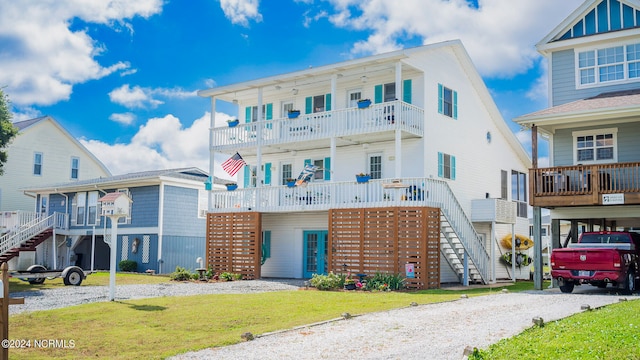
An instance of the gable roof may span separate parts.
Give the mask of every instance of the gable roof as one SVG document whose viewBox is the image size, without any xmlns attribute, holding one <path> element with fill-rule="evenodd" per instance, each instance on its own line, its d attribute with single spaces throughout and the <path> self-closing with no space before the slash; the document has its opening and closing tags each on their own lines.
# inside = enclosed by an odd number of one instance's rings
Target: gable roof
<svg viewBox="0 0 640 360">
<path fill-rule="evenodd" d="M 36 188 L 22 189 L 25 191 L 36 193 L 48 193 L 68 191 L 84 191 L 93 190 L 101 188 L 110 188 L 136 186 L 155 185 L 165 181 L 173 181 L 183 183 L 201 183 L 204 187 L 204 183 L 210 176 L 204 171 L 194 167 L 190 168 L 182 168 L 158 170 L 146 171 L 119 175 L 107 177 L 103 177 L 79 181 L 48 185 Z M 229 182 L 216 178 L 215 184 L 223 184 Z"/>
<path fill-rule="evenodd" d="M 19 129 L 19 133 L 23 133 L 29 131 L 29 129 L 42 122 L 48 121 L 52 124 L 66 137 L 73 143 L 81 149 L 89 157 L 107 174 L 111 174 L 108 168 L 92 153 L 65 129 L 53 118 L 50 116 L 41 116 L 43 117 L 36 118 L 15 122 L 12 124 Z"/>
<path fill-rule="evenodd" d="M 567 103 L 557 106 L 545 109 L 515 118 L 514 122 L 526 126 L 537 125 L 543 128 L 561 125 L 570 124 L 574 125 L 579 122 L 605 121 L 611 119 L 615 119 L 616 123 L 628 121 L 636 121 L 640 114 L 640 89 L 629 90 L 603 93 L 596 96 Z M 545 129 L 549 132 L 549 128 Z"/>
<path fill-rule="evenodd" d="M 597 37 L 608 38 L 614 35 L 617 39 L 622 36 L 630 36 L 639 34 L 640 24 L 640 0 L 587 0 L 574 11 L 539 42 L 536 46 L 541 53 L 546 54 L 550 50 L 567 46 L 573 46 L 588 41 L 595 41 Z M 624 31 L 631 33 L 626 35 L 619 32 Z"/>
</svg>

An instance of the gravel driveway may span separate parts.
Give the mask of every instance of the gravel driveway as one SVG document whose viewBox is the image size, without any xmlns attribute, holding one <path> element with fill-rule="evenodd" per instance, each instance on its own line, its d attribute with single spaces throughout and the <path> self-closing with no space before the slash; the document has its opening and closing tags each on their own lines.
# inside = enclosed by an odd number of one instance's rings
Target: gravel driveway
<svg viewBox="0 0 640 360">
<path fill-rule="evenodd" d="M 595 290 L 577 291 L 572 294 L 562 294 L 556 289 L 515 293 L 497 292 L 491 295 L 460 299 L 443 303 L 410 306 L 400 309 L 357 316 L 347 320 L 340 319 L 260 336 L 254 340 L 235 345 L 181 354 L 171 359 L 333 359 L 461 359 L 466 346 L 485 348 L 501 339 L 513 336 L 532 326 L 532 319 L 539 316 L 547 322 L 563 318 L 582 311 L 584 304 L 595 308 L 618 302 L 622 299 L 639 300 L 639 296 L 624 296 L 594 288 Z M 116 287 L 116 300 L 136 299 L 163 296 L 179 296 L 221 293 L 242 293 L 299 289 L 303 282 L 298 280 L 254 280 L 220 283 L 176 283 L 145 285 L 121 285 Z M 12 297 L 25 297 L 25 305 L 10 305 L 11 314 L 57 308 L 93 302 L 108 301 L 109 287 L 81 286 L 19 293 L 12 293 Z"/>
</svg>

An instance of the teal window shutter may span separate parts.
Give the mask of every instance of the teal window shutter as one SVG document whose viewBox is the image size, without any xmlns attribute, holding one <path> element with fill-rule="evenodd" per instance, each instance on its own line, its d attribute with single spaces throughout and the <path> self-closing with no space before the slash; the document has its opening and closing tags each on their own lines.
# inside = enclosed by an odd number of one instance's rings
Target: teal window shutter
<svg viewBox="0 0 640 360">
<path fill-rule="evenodd" d="M 312 97 L 306 97 L 305 100 L 305 114 L 310 114 L 312 113 L 313 103 Z"/>
<path fill-rule="evenodd" d="M 263 265 L 270 256 L 271 250 L 271 231 L 263 231 L 262 234 L 262 248 L 261 265 Z"/>
<path fill-rule="evenodd" d="M 456 167 L 455 162 L 456 164 L 455 157 L 456 156 L 450 156 L 451 175 L 451 180 L 455 180 L 456 176 Z"/>
<path fill-rule="evenodd" d="M 440 152 L 438 152 L 438 177 L 442 178 L 444 173 L 444 154 Z"/>
<path fill-rule="evenodd" d="M 438 112 L 443 115 L 444 94 L 444 90 L 442 84 L 438 84 Z"/>
<path fill-rule="evenodd" d="M 305 159 L 304 162 L 305 167 L 306 165 L 310 165 L 312 163 L 311 159 Z"/>
<path fill-rule="evenodd" d="M 247 123 L 251 122 L 251 106 L 250 108 L 249 106 L 245 108 L 245 122 Z"/>
<path fill-rule="evenodd" d="M 331 95 L 329 92 L 325 97 L 325 109 L 326 111 L 330 111 L 331 109 Z"/>
<path fill-rule="evenodd" d="M 273 116 L 273 105 L 272 103 L 268 103 L 267 105 L 266 103 L 266 118 L 265 118 L 267 121 L 272 120 Z M 271 124 L 267 124 L 266 127 L 268 129 L 272 129 L 273 125 Z"/>
<path fill-rule="evenodd" d="M 251 167 L 248 165 L 247 164 L 244 168 L 244 188 L 249 188 L 251 183 Z"/>
<path fill-rule="evenodd" d="M 411 79 L 407 79 L 403 81 L 403 101 L 410 104 L 412 103 L 412 81 Z"/>
<path fill-rule="evenodd" d="M 326 157 L 324 160 L 324 180 L 330 180 L 331 178 L 331 170 L 330 172 L 331 164 L 331 159 L 330 157 Z"/>
<path fill-rule="evenodd" d="M 269 162 L 264 164 L 264 184 L 266 185 L 270 185 L 271 183 L 271 162 L 270 164 Z"/>
<path fill-rule="evenodd" d="M 267 105 L 266 103 L 266 120 L 271 120 L 273 117 L 273 105 L 272 103 L 268 103 Z"/>
<path fill-rule="evenodd" d="M 453 119 L 457 119 L 458 118 L 457 103 L 457 91 L 453 91 Z"/>
<path fill-rule="evenodd" d="M 382 103 L 383 101 L 383 86 L 381 85 L 376 85 L 374 88 L 374 103 Z"/>
</svg>

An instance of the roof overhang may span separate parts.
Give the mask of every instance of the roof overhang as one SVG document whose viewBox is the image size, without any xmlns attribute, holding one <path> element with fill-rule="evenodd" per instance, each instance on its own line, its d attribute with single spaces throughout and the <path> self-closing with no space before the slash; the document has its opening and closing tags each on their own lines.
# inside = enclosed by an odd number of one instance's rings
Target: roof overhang
<svg viewBox="0 0 640 360">
<path fill-rule="evenodd" d="M 571 128 L 581 126 L 606 125 L 615 123 L 634 122 L 640 121 L 640 106 L 629 106 L 627 107 L 619 107 L 573 111 L 550 114 L 544 114 L 536 115 L 536 113 L 515 118 L 513 121 L 530 129 L 534 124 L 542 131 L 550 134 L 554 133 L 556 129 L 565 128 Z"/>
</svg>

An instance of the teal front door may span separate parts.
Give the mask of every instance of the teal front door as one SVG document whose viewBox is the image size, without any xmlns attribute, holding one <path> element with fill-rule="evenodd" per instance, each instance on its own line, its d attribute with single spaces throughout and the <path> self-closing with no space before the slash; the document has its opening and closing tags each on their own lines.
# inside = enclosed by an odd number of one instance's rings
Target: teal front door
<svg viewBox="0 0 640 360">
<path fill-rule="evenodd" d="M 303 231 L 303 278 L 311 278 L 313 274 L 327 274 L 327 255 L 328 231 Z"/>
</svg>

